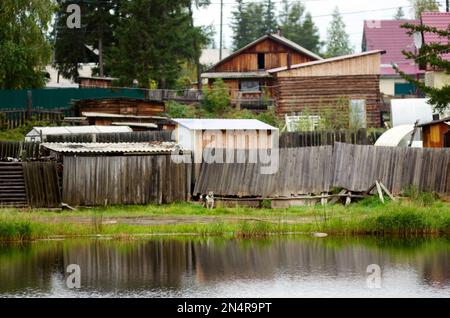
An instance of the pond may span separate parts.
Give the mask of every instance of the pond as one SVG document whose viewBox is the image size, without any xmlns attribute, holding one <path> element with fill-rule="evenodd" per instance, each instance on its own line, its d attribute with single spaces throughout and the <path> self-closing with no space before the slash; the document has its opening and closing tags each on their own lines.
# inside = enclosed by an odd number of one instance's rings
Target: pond
<svg viewBox="0 0 450 318">
<path fill-rule="evenodd" d="M 291 236 L 262 239 L 182 238 L 162 238 L 147 240 L 118 241 L 114 240 L 80 240 L 40 241 L 31 243 L 0 245 L 0 297 L 235 297 L 446 297 L 450 297 L 450 239 L 396 238 L 315 238 Z"/>
</svg>

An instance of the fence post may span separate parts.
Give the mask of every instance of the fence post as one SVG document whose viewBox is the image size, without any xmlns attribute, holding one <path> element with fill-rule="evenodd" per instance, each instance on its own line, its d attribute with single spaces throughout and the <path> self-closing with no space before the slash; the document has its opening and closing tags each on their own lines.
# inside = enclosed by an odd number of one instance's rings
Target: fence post
<svg viewBox="0 0 450 318">
<path fill-rule="evenodd" d="M 33 91 L 29 90 L 27 92 L 27 106 L 26 119 L 31 119 L 32 105 L 32 92 Z"/>
</svg>

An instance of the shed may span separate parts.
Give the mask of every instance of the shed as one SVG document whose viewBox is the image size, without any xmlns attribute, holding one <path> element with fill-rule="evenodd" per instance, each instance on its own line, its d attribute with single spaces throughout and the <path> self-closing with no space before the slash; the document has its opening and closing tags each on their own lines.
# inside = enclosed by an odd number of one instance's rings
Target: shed
<svg viewBox="0 0 450 318">
<path fill-rule="evenodd" d="M 448 134 L 450 130 L 450 116 L 442 119 L 433 121 L 419 125 L 422 131 L 423 144 L 425 148 L 442 148 L 446 146 L 445 139 L 446 141 L 446 134 Z"/>
<path fill-rule="evenodd" d="M 148 130 L 152 129 L 157 130 L 174 130 L 174 124 L 168 117 L 162 116 L 139 115 L 125 114 L 115 114 L 100 112 L 82 112 L 82 118 L 86 118 L 89 123 L 95 125 L 129 126 L 135 131 Z"/>
<path fill-rule="evenodd" d="M 117 133 L 132 132 L 132 129 L 130 127 L 122 126 L 61 126 L 57 127 L 34 127 L 25 137 L 25 141 L 33 142 L 37 141 L 44 142 L 47 136 L 54 135 L 61 135 L 84 134 L 92 134 L 113 133 Z"/>
<path fill-rule="evenodd" d="M 189 150 L 193 153 L 195 165 L 203 162 L 204 154 L 204 149 L 211 148 L 232 150 L 241 149 L 252 150 L 263 149 L 271 149 L 277 145 L 279 136 L 279 129 L 255 119 L 173 119 L 177 126 L 174 133 L 175 141 L 184 149 Z M 196 165 L 196 176 L 200 168 Z"/>
</svg>

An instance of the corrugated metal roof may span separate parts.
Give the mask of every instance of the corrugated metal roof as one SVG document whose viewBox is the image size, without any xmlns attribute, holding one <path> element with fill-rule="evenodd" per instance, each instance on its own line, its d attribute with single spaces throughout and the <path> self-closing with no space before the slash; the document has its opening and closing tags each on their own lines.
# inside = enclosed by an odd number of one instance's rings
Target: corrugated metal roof
<svg viewBox="0 0 450 318">
<path fill-rule="evenodd" d="M 348 59 L 358 58 L 359 57 L 376 54 L 381 54 L 385 52 L 382 50 L 373 50 L 375 51 L 371 51 L 355 54 L 347 55 L 336 57 L 315 61 L 304 63 L 293 65 L 289 68 L 292 69 L 296 69 L 300 68 L 313 66 L 322 64 L 331 63 Z M 267 71 L 270 73 L 275 73 L 283 71 L 289 70 L 288 67 L 284 66 L 286 67 L 284 67 L 275 68 Z"/>
<path fill-rule="evenodd" d="M 119 127 L 120 126 L 62 126 L 58 127 L 34 127 L 25 137 L 34 137 L 42 135 L 44 136 L 51 135 L 56 135 L 79 134 L 86 134 L 93 133 L 91 134 L 106 133 L 111 133 L 132 132 L 131 128 L 123 126 Z"/>
<path fill-rule="evenodd" d="M 422 14 L 422 23 L 427 26 L 434 27 L 440 30 L 446 30 L 450 28 L 450 12 L 426 12 Z M 449 39 L 444 37 L 440 37 L 434 33 L 424 33 L 424 39 L 425 43 L 430 44 L 430 43 L 449 44 Z M 450 53 L 442 55 L 445 60 L 450 61 Z"/>
<path fill-rule="evenodd" d="M 278 130 L 278 129 L 265 123 L 255 119 L 172 119 L 178 124 L 187 128 L 191 130 Z"/>
<path fill-rule="evenodd" d="M 130 122 L 113 122 L 112 125 L 115 126 L 124 126 L 135 127 L 152 128 L 158 128 L 158 125 L 157 125 L 153 123 L 148 123 Z"/>
<path fill-rule="evenodd" d="M 156 143 L 43 143 L 42 146 L 52 151 L 60 153 L 170 153 L 181 150 L 177 144 L 172 142 L 158 142 Z"/>
<path fill-rule="evenodd" d="M 407 34 L 407 29 L 401 28 L 401 25 L 406 23 L 415 24 L 419 24 L 419 20 L 370 20 L 364 22 L 364 37 L 367 51 L 376 50 L 385 50 L 386 54 L 382 55 L 381 59 L 381 63 L 385 65 L 397 64 L 399 68 L 409 73 L 406 74 L 416 74 L 420 71 L 418 67 L 404 56 L 402 52 L 404 50 L 414 52 L 415 48 L 413 37 Z M 382 75 L 392 75 L 392 68 L 381 68 Z"/>
</svg>

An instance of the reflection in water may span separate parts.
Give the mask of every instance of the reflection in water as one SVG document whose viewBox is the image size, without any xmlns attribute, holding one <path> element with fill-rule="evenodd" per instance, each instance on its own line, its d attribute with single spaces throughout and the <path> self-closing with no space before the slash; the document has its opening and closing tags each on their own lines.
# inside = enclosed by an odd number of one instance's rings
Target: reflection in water
<svg viewBox="0 0 450 318">
<path fill-rule="evenodd" d="M 59 297 L 69 296 L 90 297 L 134 296 L 163 297 L 179 296 L 188 297 L 326 297 L 330 296 L 345 297 L 419 296 L 428 297 L 450 297 L 450 241 L 446 239 L 425 240 L 421 239 L 348 239 L 340 238 L 314 239 L 294 237 L 277 237 L 264 240 L 228 240 L 215 238 L 195 239 L 160 239 L 145 241 L 122 242 L 99 240 L 34 242 L 29 244 L 0 246 L 0 296 Z M 80 264 L 82 289 L 78 291 L 70 290 L 65 287 L 66 267 L 71 264 Z M 367 268 L 369 264 L 379 264 L 382 269 L 382 288 L 377 290 L 369 289 L 366 282 Z"/>
</svg>

